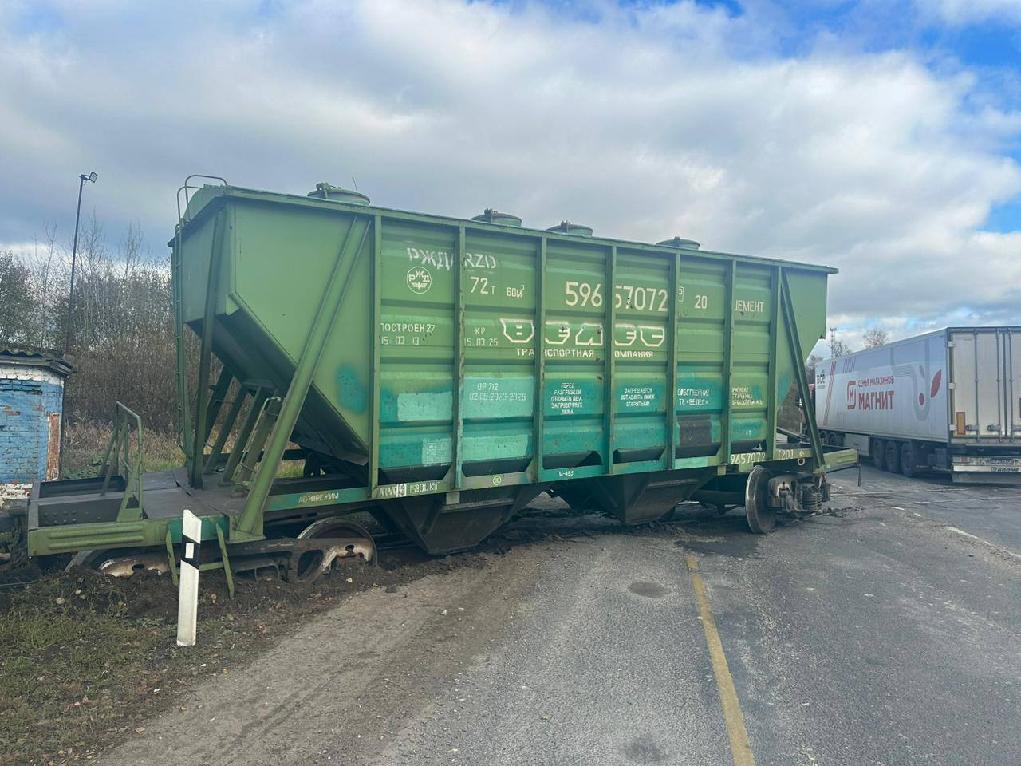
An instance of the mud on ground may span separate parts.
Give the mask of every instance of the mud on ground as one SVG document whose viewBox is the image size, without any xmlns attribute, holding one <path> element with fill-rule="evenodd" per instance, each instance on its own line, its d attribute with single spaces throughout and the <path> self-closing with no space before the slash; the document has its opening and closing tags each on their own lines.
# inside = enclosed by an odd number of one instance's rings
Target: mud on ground
<svg viewBox="0 0 1021 766">
<path fill-rule="evenodd" d="M 100 753 L 115 744 L 144 732 L 147 720 L 168 709 L 188 703 L 187 690 L 214 675 L 241 672 L 255 658 L 314 617 L 337 606 L 354 593 L 376 587 L 399 592 L 402 586 L 429 575 L 489 566 L 495 558 L 517 547 L 537 542 L 568 543 L 575 539 L 622 533 L 666 538 L 696 549 L 698 545 L 752 545 L 756 539 L 746 534 L 743 516 L 739 511 L 720 518 L 689 503 L 677 521 L 629 528 L 602 517 L 572 515 L 556 501 L 545 501 L 471 552 L 433 559 L 405 547 L 382 552 L 377 565 L 351 564 L 309 585 L 291 584 L 275 578 L 238 577 L 236 599 L 228 598 L 223 573 L 203 573 L 200 593 L 198 646 L 187 650 L 175 647 L 177 596 L 169 577 L 149 573 L 121 580 L 86 571 L 51 573 L 30 583 L 0 582 L 0 766 L 67 764 L 101 762 Z"/>
<path fill-rule="evenodd" d="M 117 579 L 87 571 L 50 574 L 25 585 L 12 580 L 0 584 L 0 764 L 14 766 L 93 762 L 104 748 L 144 728 L 146 719 L 180 702 L 182 693 L 195 683 L 214 675 L 239 671 L 256 655 L 312 616 L 336 606 L 354 592 L 378 586 L 393 589 L 424 576 L 467 567 L 485 567 L 488 554 L 470 553 L 430 560 L 406 550 L 384 553 L 379 565 L 353 564 L 310 585 L 293 585 L 278 579 L 238 578 L 236 599 L 228 598 L 223 573 L 203 574 L 200 593 L 198 646 L 188 650 L 176 648 L 177 593 L 169 577 L 153 574 Z"/>
<path fill-rule="evenodd" d="M 576 520 L 546 510 L 545 519 L 497 534 L 475 551 L 433 559 L 406 547 L 382 552 L 378 564 L 350 564 L 308 585 L 291 584 L 275 577 L 259 578 L 237 574 L 236 598 L 230 600 L 222 572 L 203 573 L 200 590 L 198 646 L 187 650 L 176 647 L 177 594 L 169 576 L 148 573 L 121 580 L 92 572 L 21 570 L 0 577 L 0 766 L 44 766 L 96 762 L 104 749 L 142 731 L 149 718 L 181 702 L 189 688 L 213 675 L 242 671 L 254 658 L 313 617 L 335 607 L 354 593 L 375 587 L 395 589 L 426 576 L 471 567 L 481 568 L 516 545 L 546 538 L 558 540 L 557 529 L 547 529 L 543 523 L 570 525 L 563 534 L 591 534 L 620 529 L 616 523 L 597 519 L 589 531 L 575 529 Z"/>
</svg>

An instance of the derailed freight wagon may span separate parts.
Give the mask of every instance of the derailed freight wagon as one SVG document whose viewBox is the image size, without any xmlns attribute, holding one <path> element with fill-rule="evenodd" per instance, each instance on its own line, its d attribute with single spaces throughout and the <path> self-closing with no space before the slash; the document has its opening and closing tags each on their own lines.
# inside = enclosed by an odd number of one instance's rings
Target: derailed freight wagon
<svg viewBox="0 0 1021 766">
<path fill-rule="evenodd" d="M 114 458 L 106 474 L 92 481 L 43 483 L 29 504 L 28 549 L 35 555 L 98 548 L 161 546 L 179 538 L 180 512 L 186 507 L 208 518 L 206 535 L 218 535 L 233 558 L 277 556 L 320 564 L 333 541 L 351 533 L 338 518 L 363 511 L 433 554 L 474 546 L 545 490 L 561 496 L 576 510 L 604 512 L 631 524 L 660 518 L 690 497 L 720 506 L 745 505 L 752 530 L 768 532 L 778 511 L 816 510 L 826 497 L 825 470 L 854 463 L 854 450 L 825 454 L 808 412 L 810 438 L 802 442 L 777 434 L 777 411 L 792 387 L 808 401 L 803 361 L 825 328 L 826 281 L 831 268 L 698 250 L 698 244 L 676 239 L 653 245 L 594 237 L 589 228 L 565 223 L 547 230 L 524 229 L 516 217 L 489 210 L 469 221 L 372 207 L 363 195 L 322 184 L 306 197 L 211 185 L 201 187 L 189 201 L 172 245 L 179 351 L 178 376 L 187 467 L 174 473 L 141 476 Z M 197 389 L 189 390 L 184 343 L 186 325 L 200 337 Z M 279 471 L 287 460 L 301 462 L 300 476 Z M 112 450 L 113 458 L 128 453 L 126 436 Z"/>
<path fill-rule="evenodd" d="M 912 476 L 925 469 L 947 473 L 958 483 L 1021 483 L 1021 327 L 991 326 L 987 327 L 952 327 L 820 363 L 816 368 L 816 417 L 823 438 L 829 445 L 854 447 L 881 469 Z"/>
</svg>

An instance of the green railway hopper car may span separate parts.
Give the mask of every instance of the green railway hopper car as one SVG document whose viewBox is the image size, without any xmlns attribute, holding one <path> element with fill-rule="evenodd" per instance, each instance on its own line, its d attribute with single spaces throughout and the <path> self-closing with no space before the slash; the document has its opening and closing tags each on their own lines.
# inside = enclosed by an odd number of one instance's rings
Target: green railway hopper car
<svg viewBox="0 0 1021 766">
<path fill-rule="evenodd" d="M 589 228 L 567 223 L 544 230 L 524 228 L 516 217 L 489 210 L 469 220 L 372 207 L 365 196 L 322 184 L 307 197 L 213 185 L 201 186 L 189 200 L 173 241 L 172 265 L 179 348 L 178 373 L 186 468 L 174 474 L 144 477 L 131 469 L 128 435 L 114 445 L 105 475 L 90 482 L 41 484 L 34 495 L 27 522 L 30 553 L 40 554 L 100 547 L 168 546 L 177 536 L 184 506 L 206 516 L 222 547 L 259 555 L 308 549 L 308 524 L 331 540 L 330 520 L 363 511 L 433 554 L 474 546 L 544 491 L 555 493 L 580 512 L 602 512 L 633 524 L 662 518 L 680 501 L 694 498 L 718 506 L 745 505 L 752 530 L 769 531 L 776 513 L 815 509 L 826 497 L 825 471 L 855 462 L 854 451 L 824 451 L 808 409 L 806 438 L 780 432 L 777 413 L 791 391 L 809 401 L 803 361 L 825 329 L 828 267 L 705 251 L 686 239 L 647 244 L 596 237 Z M 193 331 L 199 337 L 197 370 L 189 370 L 184 336 Z M 300 460 L 301 470 L 282 475 L 280 465 Z"/>
</svg>

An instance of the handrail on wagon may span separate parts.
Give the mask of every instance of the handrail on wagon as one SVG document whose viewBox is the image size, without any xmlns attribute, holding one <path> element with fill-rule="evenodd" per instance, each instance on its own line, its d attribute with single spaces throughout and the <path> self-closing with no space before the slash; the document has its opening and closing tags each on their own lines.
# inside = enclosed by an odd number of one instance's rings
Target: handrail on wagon
<svg viewBox="0 0 1021 766">
<path fill-rule="evenodd" d="M 115 475 L 124 477 L 125 481 L 124 491 L 118 512 L 117 521 L 137 520 L 141 517 L 143 502 L 143 476 L 142 424 L 140 416 L 119 401 L 115 405 L 111 438 L 103 459 L 103 482 L 100 495 L 105 495 L 108 491 L 111 478 Z M 133 456 L 131 438 L 132 425 L 134 426 L 135 440 Z M 133 497 L 136 501 L 133 505 L 130 501 Z"/>
<path fill-rule="evenodd" d="M 190 181 L 195 178 L 219 181 L 223 187 L 230 186 L 227 180 L 219 176 L 203 174 L 192 174 L 187 176 L 183 184 L 177 191 L 177 202 L 178 224 L 183 223 L 183 215 L 187 210 L 187 206 L 190 202 L 188 191 L 199 189 L 200 187 L 190 185 Z M 183 210 L 181 204 L 181 195 L 183 191 L 185 198 L 185 204 Z"/>
<path fill-rule="evenodd" d="M 189 190 L 195 190 L 201 187 L 191 185 L 192 179 L 205 179 L 219 182 L 225 187 L 229 185 L 226 179 L 219 176 L 204 174 L 191 174 L 186 177 L 176 196 L 178 218 L 171 257 L 172 291 L 172 299 L 174 310 L 176 350 L 176 363 L 179 417 L 179 444 L 186 457 L 191 458 L 193 449 L 190 418 L 187 367 L 187 355 L 184 345 L 184 320 L 180 281 L 181 230 L 184 223 L 183 217 L 190 202 Z M 181 194 L 184 193 L 185 203 L 182 209 Z"/>
</svg>

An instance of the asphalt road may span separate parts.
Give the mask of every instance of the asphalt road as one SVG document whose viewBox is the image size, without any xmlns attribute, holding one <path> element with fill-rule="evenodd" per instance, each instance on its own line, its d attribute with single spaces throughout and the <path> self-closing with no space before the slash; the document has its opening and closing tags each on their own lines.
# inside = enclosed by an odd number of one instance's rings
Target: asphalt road
<svg viewBox="0 0 1021 766">
<path fill-rule="evenodd" d="M 860 502 L 905 509 L 979 537 L 1021 556 L 1021 487 L 997 486 L 978 487 L 952 484 L 944 475 L 932 474 L 909 479 L 897 474 L 883 472 L 869 466 L 862 466 L 862 488 L 856 487 L 856 477 L 849 470 L 833 476 L 845 493 L 861 498 Z"/>
<path fill-rule="evenodd" d="M 718 519 L 698 509 L 683 510 L 678 523 L 626 534 L 604 522 L 541 518 L 518 522 L 516 533 L 525 541 L 483 563 L 417 581 L 396 593 L 368 590 L 297 632 L 243 671 L 198 688 L 193 703 L 147 726 L 144 734 L 102 760 L 113 765 L 195 761 L 213 764 L 753 764 L 1020 764 L 1021 751 L 1021 490 L 951 487 L 934 480 L 908 480 L 866 470 L 863 488 L 849 472 L 839 479 L 833 505 L 843 510 L 784 527 L 766 538 L 748 534 L 738 511 Z M 737 708 L 724 706 L 731 683 Z M 699 610 L 699 578 L 707 599 Z"/>
</svg>

